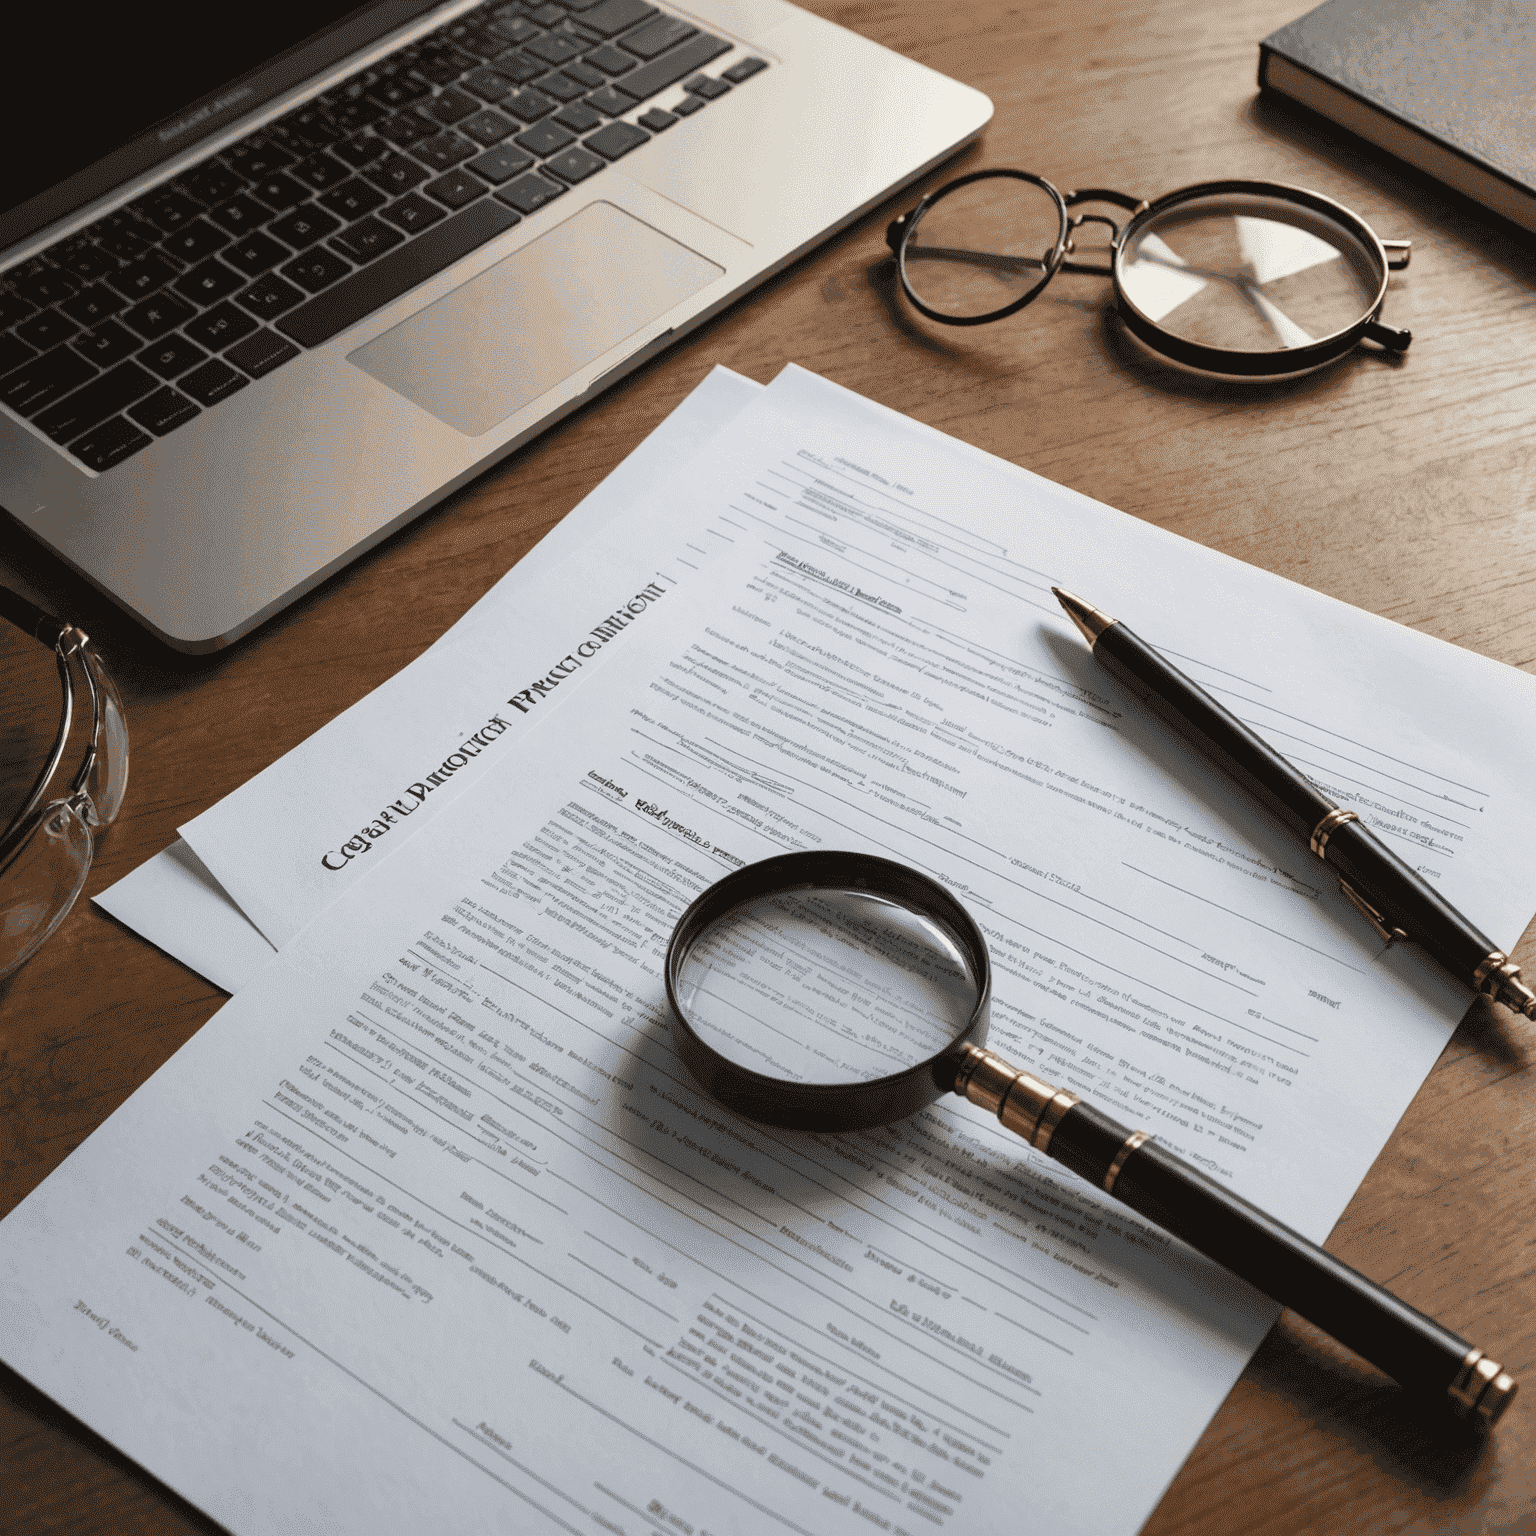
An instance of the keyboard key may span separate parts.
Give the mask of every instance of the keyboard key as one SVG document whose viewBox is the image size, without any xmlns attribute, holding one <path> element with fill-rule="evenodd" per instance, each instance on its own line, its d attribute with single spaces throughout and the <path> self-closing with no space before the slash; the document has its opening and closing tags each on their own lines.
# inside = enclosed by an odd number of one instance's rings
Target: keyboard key
<svg viewBox="0 0 1536 1536">
<path fill-rule="evenodd" d="M 380 207 L 386 200 L 385 195 L 361 179 L 355 178 L 324 194 L 317 200 L 323 208 L 345 220 L 354 220 Z"/>
<path fill-rule="evenodd" d="M 36 312 L 36 306 L 18 295 L 0 286 L 0 328 L 7 328 Z"/>
<path fill-rule="evenodd" d="M 17 293 L 34 305 L 44 306 L 59 302 L 73 296 L 82 285 L 68 274 L 55 268 L 39 266 L 24 275 L 12 275 L 12 286 Z"/>
<path fill-rule="evenodd" d="M 468 74 L 461 83 L 463 87 L 471 91 L 486 101 L 497 101 L 510 90 L 515 82 L 509 77 L 490 67 L 483 67 Z"/>
<path fill-rule="evenodd" d="M 650 135 L 642 129 L 620 121 L 615 121 L 582 141 L 585 146 L 610 161 L 616 160 L 650 139 Z"/>
<path fill-rule="evenodd" d="M 121 411 L 157 386 L 158 380 L 134 361 L 125 361 L 35 415 L 34 424 L 56 442 L 64 444 Z"/>
<path fill-rule="evenodd" d="M 242 374 L 216 359 L 186 375 L 180 381 L 180 388 L 204 406 L 212 406 L 248 384 L 249 380 Z"/>
<path fill-rule="evenodd" d="M 580 146 L 576 146 L 546 160 L 544 168 L 568 183 L 574 184 L 605 168 L 605 160 L 588 152 Z"/>
<path fill-rule="evenodd" d="M 131 334 L 121 326 L 109 320 L 90 330 L 83 331 L 72 340 L 71 347 L 81 356 L 99 368 L 108 368 L 130 356 L 142 346 L 142 339 Z"/>
<path fill-rule="evenodd" d="M 450 208 L 456 210 L 467 205 L 486 192 L 486 186 L 461 167 L 428 184 L 422 189 L 427 193 Z"/>
<path fill-rule="evenodd" d="M 176 281 L 174 289 L 190 302 L 202 306 L 211 305 L 240 289 L 254 273 L 244 274 L 235 271 L 214 258 L 210 258 Z"/>
<path fill-rule="evenodd" d="M 502 17 L 493 23 L 490 30 L 496 35 L 515 45 L 521 45 L 540 36 L 541 32 L 539 28 L 525 17 L 518 16 Z"/>
<path fill-rule="evenodd" d="M 641 0 L 604 0 L 581 14 L 581 24 L 606 38 L 613 37 L 648 17 L 658 14 L 656 7 Z"/>
<path fill-rule="evenodd" d="M 104 423 L 70 446 L 70 452 L 95 471 L 103 473 L 152 443 L 154 439 L 119 415 Z"/>
<path fill-rule="evenodd" d="M 673 105 L 671 111 L 678 116 L 685 117 L 690 115 L 706 105 L 705 99 L 695 95 L 689 95 Z"/>
<path fill-rule="evenodd" d="M 208 216 L 212 221 L 233 235 L 237 236 L 246 234 L 260 227 L 270 216 L 269 211 L 245 196 L 239 194 L 218 207 L 211 210 Z"/>
<path fill-rule="evenodd" d="M 45 351 L 67 340 L 80 329 L 79 325 L 67 315 L 58 310 L 46 310 L 15 327 L 15 334 L 25 342 L 39 351 Z"/>
<path fill-rule="evenodd" d="M 459 122 L 458 131 L 476 140 L 479 144 L 487 146 L 497 143 L 513 132 L 515 124 L 496 110 L 486 108 Z"/>
<path fill-rule="evenodd" d="M 128 410 L 128 416 L 140 425 L 157 435 L 164 435 L 199 414 L 199 407 L 167 384 Z"/>
<path fill-rule="evenodd" d="M 493 62 L 498 72 L 508 75 L 515 85 L 522 85 L 537 78 L 547 71 L 547 66 L 541 61 L 534 61 L 516 50 L 509 50 L 496 56 Z"/>
<path fill-rule="evenodd" d="M 504 100 L 501 107 L 523 122 L 531 124 L 554 111 L 559 103 L 535 90 L 526 90 Z"/>
<path fill-rule="evenodd" d="M 478 61 L 453 47 L 434 49 L 424 49 L 422 56 L 415 67 L 417 73 L 434 84 L 445 85 L 453 81 L 475 66 Z"/>
<path fill-rule="evenodd" d="M 31 416 L 96 375 L 98 370 L 69 348 L 61 348 L 24 364 L 0 379 L 0 401 L 21 415 Z"/>
<path fill-rule="evenodd" d="M 121 318 L 147 340 L 155 340 L 194 316 L 196 309 L 169 291 L 154 296 L 127 311 Z"/>
<path fill-rule="evenodd" d="M 767 68 L 767 62 L 757 57 L 749 57 L 741 60 L 722 72 L 722 78 L 734 84 L 738 84 Z"/>
<path fill-rule="evenodd" d="M 604 84 L 606 78 L 600 70 L 592 67 L 587 61 L 573 61 L 563 65 L 562 74 L 588 89 L 596 88 Z"/>
<path fill-rule="evenodd" d="M 162 241 L 162 249 L 181 261 L 195 263 L 219 250 L 229 242 L 231 235 L 202 219 L 196 219 Z"/>
<path fill-rule="evenodd" d="M 637 119 L 638 123 L 653 133 L 660 133 L 677 122 L 678 118 L 672 113 L 659 108 L 653 108 L 644 113 Z"/>
<path fill-rule="evenodd" d="M 282 275 L 298 284 L 310 293 L 316 293 L 347 275 L 352 269 L 349 263 L 329 250 L 317 246 L 281 267 Z"/>
<path fill-rule="evenodd" d="M 626 75 L 618 81 L 618 88 L 641 102 L 686 76 L 691 74 L 730 49 L 731 43 L 707 34 L 701 34 L 679 47 Z"/>
<path fill-rule="evenodd" d="M 391 144 L 403 148 L 430 137 L 437 132 L 437 125 L 413 114 L 401 114 L 380 124 L 379 135 Z M 376 158 L 385 146 L 376 142 L 376 148 L 372 158 Z M 359 164 L 368 163 L 359 160 Z"/>
<path fill-rule="evenodd" d="M 565 11 L 563 6 L 551 3 L 540 6 L 529 13 L 529 19 L 542 27 L 552 27 L 565 18 Z"/>
<path fill-rule="evenodd" d="M 546 121 L 517 136 L 514 142 L 529 153 L 541 158 L 556 152 L 575 142 L 575 135 L 551 121 Z"/>
<path fill-rule="evenodd" d="M 701 74 L 684 83 L 684 89 L 706 100 L 713 100 L 729 92 L 731 86 L 722 80 L 713 79 Z"/>
<path fill-rule="evenodd" d="M 413 192 L 398 199 L 383 210 L 379 216 L 408 235 L 412 235 L 445 217 L 443 209 L 434 205 L 417 193 Z"/>
<path fill-rule="evenodd" d="M 484 180 L 497 185 L 529 168 L 533 162 L 533 158 L 513 145 L 504 143 L 467 162 L 466 167 Z"/>
<path fill-rule="evenodd" d="M 697 28 L 677 18 L 659 14 L 651 21 L 626 34 L 619 43 L 620 47 L 642 59 L 649 60 L 697 34 Z"/>
<path fill-rule="evenodd" d="M 429 93 L 431 89 L 430 83 L 413 73 L 402 70 L 389 77 L 380 79 L 367 92 L 368 98 L 380 106 L 391 109 L 402 107 Z"/>
<path fill-rule="evenodd" d="M 98 221 L 91 226 L 91 231 L 105 250 L 124 261 L 130 261 L 153 247 L 158 232 L 148 225 L 141 225 L 125 214 L 117 214 Z"/>
<path fill-rule="evenodd" d="M 150 251 L 107 279 L 117 291 L 130 300 L 140 299 L 154 292 L 177 275 L 177 269 L 158 253 Z"/>
<path fill-rule="evenodd" d="M 332 126 L 343 134 L 354 134 L 376 123 L 387 114 L 387 109 L 365 99 L 357 99 L 332 108 L 329 115 Z"/>
<path fill-rule="evenodd" d="M 630 110 L 636 103 L 610 85 L 593 92 L 586 97 L 584 105 L 609 117 L 617 117 Z"/>
<path fill-rule="evenodd" d="M 354 168 L 360 168 L 371 163 L 387 151 L 389 143 L 373 134 L 361 134 L 333 146 L 332 153 Z M 415 128 L 411 130 L 413 137 L 420 138 L 430 131 L 419 119 L 414 119 Z M 383 127 L 392 130 L 396 119 L 392 119 Z M 408 142 L 405 138 L 398 141 L 390 138 L 389 142 Z"/>
<path fill-rule="evenodd" d="M 317 346 L 452 264 L 456 260 L 518 223 L 518 216 L 492 199 L 482 199 L 451 219 L 446 220 L 281 319 L 277 328 L 308 348 Z"/>
<path fill-rule="evenodd" d="M 443 171 L 478 152 L 480 146 L 456 133 L 446 131 L 413 147 L 413 155 L 434 170 Z"/>
<path fill-rule="evenodd" d="M 53 248 L 49 254 L 58 265 L 78 278 L 93 282 L 116 270 L 117 263 L 106 253 L 91 243 L 88 237 L 81 236 Z"/>
<path fill-rule="evenodd" d="M 584 63 L 588 66 L 602 72 L 604 76 L 618 76 L 634 68 L 636 64 L 634 57 L 622 51 L 611 44 L 605 44 L 587 53 Z M 568 65 L 565 72 L 575 75 L 576 65 Z"/>
<path fill-rule="evenodd" d="M 329 244 L 359 264 L 368 262 L 401 242 L 403 236 L 371 215 L 354 224 L 330 240 Z"/>
<path fill-rule="evenodd" d="M 325 190 L 345 180 L 349 174 L 348 169 L 334 157 L 323 153 L 316 153 L 292 168 L 292 175 L 314 190 Z"/>
<path fill-rule="evenodd" d="M 449 88 L 437 95 L 425 108 L 440 123 L 452 125 L 477 110 L 480 104 L 474 97 L 455 88 Z"/>
<path fill-rule="evenodd" d="M 326 120 L 318 106 L 308 104 L 290 114 L 272 127 L 282 129 L 288 147 L 300 146 L 312 149 L 319 149 L 334 142 L 336 133 Z"/>
<path fill-rule="evenodd" d="M 210 207 L 223 203 L 241 191 L 247 183 L 245 178 L 216 161 L 210 161 L 182 175 L 179 179 L 181 186 L 194 198 Z"/>
<path fill-rule="evenodd" d="M 227 350 L 223 356 L 255 378 L 263 377 L 291 359 L 300 355 L 300 349 L 291 342 L 271 330 L 263 329 Z"/>
<path fill-rule="evenodd" d="M 566 188 L 558 182 L 551 182 L 533 172 L 521 177 L 496 192 L 495 197 L 524 214 L 530 214 L 562 194 Z"/>
<path fill-rule="evenodd" d="M 569 102 L 581 96 L 587 88 L 568 78 L 563 72 L 548 76 L 540 82 L 539 88 L 542 93 L 552 97 L 561 102 Z"/>
<path fill-rule="evenodd" d="M 222 152 L 222 158 L 229 167 L 250 180 L 257 180 L 294 163 L 296 157 L 273 142 L 258 134 Z"/>
<path fill-rule="evenodd" d="M 542 60 L 548 65 L 557 66 L 580 56 L 587 44 L 570 33 L 561 31 L 551 31 L 544 36 L 526 44 L 525 51 L 528 55 Z"/>
<path fill-rule="evenodd" d="M 555 115 L 554 121 L 578 134 L 585 133 L 600 125 L 604 120 L 602 115 L 584 103 L 577 102 L 571 104 Z"/>
<path fill-rule="evenodd" d="M 294 249 L 301 250 L 341 227 L 340 219 L 314 205 L 308 205 L 283 218 L 275 221 L 269 226 L 272 232 Z"/>
<path fill-rule="evenodd" d="M 253 183 L 248 190 L 249 194 L 264 203 L 275 212 L 283 212 L 306 200 L 309 195 L 308 189 L 287 175 L 275 174 L 261 179 Z"/>
<path fill-rule="evenodd" d="M 0 375 L 4 375 L 37 355 L 36 350 L 11 335 L 0 334 Z"/>
<path fill-rule="evenodd" d="M 404 155 L 392 154 L 387 156 L 365 174 L 367 179 L 383 192 L 391 196 L 397 196 L 409 191 L 428 178 L 431 173 L 413 159 Z"/>
<path fill-rule="evenodd" d="M 256 328 L 257 322 L 245 313 L 226 301 L 183 326 L 184 333 L 210 351 L 219 351 L 248 334 Z"/>
<path fill-rule="evenodd" d="M 228 263 L 249 278 L 266 271 L 290 254 L 286 247 L 265 233 L 257 232 L 237 241 L 220 254 L 222 261 Z M 220 292 L 210 297 L 217 298 L 225 296 Z"/>
<path fill-rule="evenodd" d="M 141 211 L 158 229 L 167 234 L 172 233 L 194 220 L 202 210 L 196 203 L 186 196 L 173 190 L 168 190 L 145 199 Z"/>
<path fill-rule="evenodd" d="M 278 276 L 268 273 L 258 279 L 236 297 L 236 301 L 260 319 L 272 319 L 301 303 L 305 296 L 302 291 Z"/>
<path fill-rule="evenodd" d="M 205 359 L 208 355 L 203 349 L 179 335 L 173 334 L 140 351 L 138 361 L 163 378 L 172 378 Z"/>
</svg>

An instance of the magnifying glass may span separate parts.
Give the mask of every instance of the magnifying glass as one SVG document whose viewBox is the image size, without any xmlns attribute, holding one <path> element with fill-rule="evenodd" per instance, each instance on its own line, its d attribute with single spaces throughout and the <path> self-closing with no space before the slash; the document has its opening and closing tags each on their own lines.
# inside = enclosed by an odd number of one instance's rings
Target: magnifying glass
<svg viewBox="0 0 1536 1536">
<path fill-rule="evenodd" d="M 938 882 L 900 863 L 857 852 L 817 851 L 782 855 L 739 869 L 707 889 L 682 915 L 670 940 L 664 971 L 677 1052 L 702 1088 L 718 1102 L 754 1121 L 796 1130 L 847 1132 L 900 1120 L 951 1093 L 972 1101 L 1047 1155 L 1310 1321 L 1411 1389 L 1445 1395 L 1454 1414 L 1485 1427 L 1498 1419 L 1518 1387 L 1498 1363 L 1167 1150 L 1145 1131 L 1131 1131 L 1079 1098 L 1011 1066 L 986 1048 L 991 987 L 990 961 L 984 936 L 962 904 Z"/>
</svg>

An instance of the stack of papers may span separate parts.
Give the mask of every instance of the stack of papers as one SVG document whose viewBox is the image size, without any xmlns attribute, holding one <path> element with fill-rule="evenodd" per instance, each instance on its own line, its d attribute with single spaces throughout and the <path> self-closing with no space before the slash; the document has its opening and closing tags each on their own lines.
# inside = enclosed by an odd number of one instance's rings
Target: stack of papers
<svg viewBox="0 0 1536 1536">
<path fill-rule="evenodd" d="M 1467 996 L 1411 948 L 1384 952 L 1326 875 L 1104 677 L 1048 591 L 1057 582 L 1123 618 L 1386 835 L 1487 931 L 1511 941 L 1531 914 L 1536 828 L 1515 745 L 1536 738 L 1533 680 L 1181 541 L 791 368 L 764 391 L 718 373 L 577 514 L 413 666 L 184 830 L 187 849 L 126 882 L 103 903 L 176 952 L 138 892 L 159 890 L 180 927 L 248 933 L 245 960 L 186 957 L 236 992 L 231 1003 L 3 1223 L 0 1356 L 231 1530 L 419 1531 L 472 1522 L 521 1531 L 901 1533 L 1011 1529 L 1023 1495 L 1042 1529 L 1130 1534 L 1141 1525 L 1276 1314 L 1274 1305 L 953 1099 L 892 1128 L 839 1137 L 767 1131 L 697 1093 L 669 1046 L 660 963 L 672 925 L 697 892 L 735 866 L 793 848 L 858 848 L 917 866 L 955 891 L 986 930 L 995 966 L 992 1048 L 1155 1136 L 1316 1241 L 1323 1240 L 1456 1024 Z M 1156 1405 L 1106 1460 L 1101 1435 L 1108 1401 Z"/>
</svg>

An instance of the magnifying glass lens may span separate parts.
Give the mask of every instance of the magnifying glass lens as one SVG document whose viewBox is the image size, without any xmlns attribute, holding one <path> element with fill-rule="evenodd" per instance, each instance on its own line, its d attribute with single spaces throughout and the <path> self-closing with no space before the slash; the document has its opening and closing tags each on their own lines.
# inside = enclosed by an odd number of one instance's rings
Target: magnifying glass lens
<svg viewBox="0 0 1536 1536">
<path fill-rule="evenodd" d="M 864 891 L 820 888 L 769 893 L 736 906 L 705 926 L 691 942 L 675 973 L 678 1007 L 697 1036 L 727 1061 L 768 1077 L 801 1084 L 852 1085 L 901 1073 L 946 1051 L 966 1030 L 976 1009 L 981 985 L 963 949 L 935 918 Z"/>
<path fill-rule="evenodd" d="M 1178 203 L 1146 223 L 1126 244 L 1120 264 L 1120 290 L 1141 313 L 1170 335 L 1200 345 L 1252 353 L 1278 351 L 1310 345 L 1355 325 L 1375 306 L 1385 274 L 1378 253 L 1345 226 L 1297 202 L 1277 196 L 1222 193 Z"/>
</svg>

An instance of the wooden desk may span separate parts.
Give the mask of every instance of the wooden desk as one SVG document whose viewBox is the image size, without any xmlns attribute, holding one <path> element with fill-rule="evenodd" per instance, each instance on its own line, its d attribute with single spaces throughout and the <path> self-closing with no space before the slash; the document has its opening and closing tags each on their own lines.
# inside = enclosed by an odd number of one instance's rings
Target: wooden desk
<svg viewBox="0 0 1536 1536">
<path fill-rule="evenodd" d="M 1315 121 L 1256 100 L 1257 40 L 1305 8 L 1305 0 L 957 0 L 811 0 L 814 9 L 989 93 L 994 123 L 959 165 L 1033 168 L 1062 186 L 1106 185 L 1149 196 L 1204 178 L 1250 176 L 1307 184 L 1358 210 L 1383 236 L 1414 240 L 1412 268 L 1394 277 L 1386 318 L 1416 335 L 1400 364 L 1364 352 L 1307 381 L 1246 387 L 1173 380 L 1142 360 L 1104 318 L 1105 280 L 1063 276 L 1029 312 L 971 333 L 916 326 L 892 292 L 882 234 L 895 200 L 225 655 L 192 661 L 165 652 L 39 549 L 8 531 L 0 549 L 0 578 L 96 634 L 122 677 L 133 733 L 133 773 L 125 815 L 101 848 L 87 892 L 113 882 L 173 840 L 176 829 L 419 654 L 635 445 L 717 361 L 764 382 L 789 360 L 1117 507 L 1350 602 L 1527 670 L 1536 669 L 1536 368 L 1536 241 Z M 1529 1153 L 1536 1028 L 1474 1006 L 1334 1234 L 1330 1249 L 1498 1355 L 1527 1387 L 1482 1450 L 1446 1442 L 1440 1421 L 1414 1418 L 1393 1388 L 1288 1318 L 1270 1335 L 1146 1528 L 1157 1536 L 1347 1531 L 1526 1532 L 1536 1529 L 1536 1315 L 1531 1303 L 1536 1184 Z M 0 989 L 0 1212 L 15 1206 L 220 1006 L 222 995 L 82 901 L 41 954 Z M 0 1525 L 11 1533 L 204 1531 L 211 1524 L 10 1373 L 0 1370 Z M 1106 1401 L 1092 1465 L 1158 1404 Z M 21 707 L 0 702 L 0 746 L 24 733 Z M 6 636 L 0 661 L 8 676 L 22 652 Z M 1536 972 L 1536 940 L 1515 955 Z"/>
</svg>

